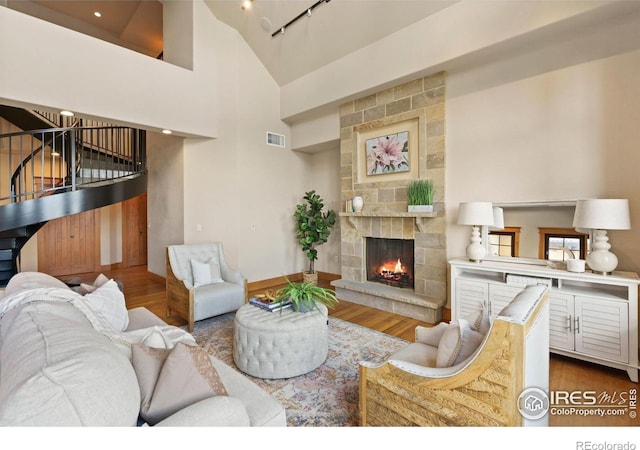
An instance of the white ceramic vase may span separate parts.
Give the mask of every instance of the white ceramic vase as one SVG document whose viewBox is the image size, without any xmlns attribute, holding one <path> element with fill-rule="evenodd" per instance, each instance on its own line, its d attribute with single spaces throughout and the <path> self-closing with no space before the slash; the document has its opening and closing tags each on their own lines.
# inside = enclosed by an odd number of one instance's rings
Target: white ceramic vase
<svg viewBox="0 0 640 450">
<path fill-rule="evenodd" d="M 354 212 L 362 212 L 364 203 L 362 197 L 358 196 L 357 196 L 353 198 L 353 206 Z"/>
</svg>

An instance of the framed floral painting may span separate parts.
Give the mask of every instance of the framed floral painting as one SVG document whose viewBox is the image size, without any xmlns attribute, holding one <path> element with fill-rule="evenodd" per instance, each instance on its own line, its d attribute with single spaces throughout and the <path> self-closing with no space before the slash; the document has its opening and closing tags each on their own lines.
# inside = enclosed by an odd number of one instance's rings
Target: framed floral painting
<svg viewBox="0 0 640 450">
<path fill-rule="evenodd" d="M 424 138 L 421 131 L 425 127 L 419 127 L 423 116 L 409 117 L 404 116 L 404 120 L 385 119 L 377 122 L 372 122 L 354 127 L 354 149 L 355 155 L 354 180 L 356 184 L 394 182 L 412 179 L 418 177 L 421 164 L 419 155 L 424 153 Z"/>
<path fill-rule="evenodd" d="M 372 138 L 365 141 L 366 158 L 367 168 L 367 175 L 371 175 L 386 174 L 400 172 L 407 172 L 410 170 L 409 163 L 409 131 L 403 131 L 396 133 Z"/>
</svg>

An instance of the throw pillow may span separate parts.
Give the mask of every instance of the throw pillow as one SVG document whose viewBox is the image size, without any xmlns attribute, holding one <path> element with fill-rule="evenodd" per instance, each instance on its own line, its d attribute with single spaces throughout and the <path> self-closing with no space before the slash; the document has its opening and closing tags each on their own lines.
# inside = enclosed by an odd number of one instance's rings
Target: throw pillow
<svg viewBox="0 0 640 450">
<path fill-rule="evenodd" d="M 220 267 L 217 261 L 212 258 L 208 262 L 203 262 L 192 260 L 191 261 L 194 283 L 194 287 L 198 287 L 204 285 L 223 282 L 221 275 Z"/>
<path fill-rule="evenodd" d="M 114 330 L 119 331 L 125 331 L 129 323 L 129 318 L 126 306 L 124 295 L 114 280 L 109 280 L 91 292 L 87 293 L 84 297 L 91 307 L 105 319 Z"/>
<path fill-rule="evenodd" d="M 139 381 L 141 396 L 141 408 L 140 415 L 149 425 L 154 425 L 178 411 L 190 405 L 210 397 L 228 394 L 216 370 L 212 364 L 209 356 L 203 348 L 179 343 L 172 349 L 156 349 L 137 344 L 132 345 L 132 363 Z"/>
<path fill-rule="evenodd" d="M 479 332 L 473 330 L 465 319 L 461 319 L 455 323 L 451 323 L 443 335 L 439 343 L 436 360 L 436 366 L 440 368 L 445 367 L 450 367 L 461 362 L 472 354 L 477 349 L 483 338 Z"/>
<path fill-rule="evenodd" d="M 220 265 L 216 259 L 212 258 L 208 261 L 209 267 L 210 265 L 212 283 L 220 283 L 224 281 L 222 278 Z"/>
<path fill-rule="evenodd" d="M 84 295 L 91 292 L 95 291 L 99 287 L 109 281 L 108 277 L 101 273 L 95 280 L 92 284 L 86 283 L 80 283 L 81 290 L 81 294 Z"/>
<path fill-rule="evenodd" d="M 486 335 L 490 327 L 490 321 L 489 316 L 486 310 L 483 308 L 473 312 L 464 317 L 465 321 L 466 319 L 473 330 L 477 331 L 483 335 Z"/>
</svg>

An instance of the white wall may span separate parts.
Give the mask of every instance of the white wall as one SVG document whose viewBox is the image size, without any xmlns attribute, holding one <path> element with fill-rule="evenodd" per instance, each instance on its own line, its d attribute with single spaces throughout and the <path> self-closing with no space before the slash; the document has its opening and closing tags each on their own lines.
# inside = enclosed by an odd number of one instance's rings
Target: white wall
<svg viewBox="0 0 640 450">
<path fill-rule="evenodd" d="M 332 209 L 338 214 L 345 211 L 341 199 L 340 156 L 340 149 L 336 148 L 313 154 L 310 160 L 312 167 L 312 176 L 306 190 L 315 190 L 323 198 L 326 210 Z M 332 229 L 328 242 L 318 247 L 318 259 L 315 263 L 315 270 L 337 274 L 341 273 L 341 242 L 340 219 L 337 215 L 335 225 Z M 303 200 L 301 195 L 297 203 L 301 203 Z M 308 265 L 307 259 L 304 263 Z"/>
<path fill-rule="evenodd" d="M 550 48 L 545 51 L 506 59 L 486 66 L 479 66 L 448 75 L 447 94 L 447 203 L 449 216 L 448 251 L 450 257 L 462 256 L 471 230 L 455 225 L 458 204 L 463 201 L 481 200 L 502 202 L 575 199 L 595 197 L 630 198 L 633 227 L 640 227 L 640 187 L 636 170 L 640 163 L 638 144 L 640 140 L 640 85 L 637 81 L 640 70 L 640 50 L 567 66 L 557 64 L 562 55 Z M 619 270 L 640 271 L 640 235 L 631 231 L 610 232 L 613 250 L 619 258 Z"/>
<path fill-rule="evenodd" d="M 200 60 L 197 70 L 188 70 L 77 32 L 57 26 L 4 7 L 0 8 L 0 59 L 2 66 L 0 73 L 0 102 L 12 105 L 36 105 L 56 111 L 67 109 L 83 115 L 159 131 L 166 128 L 191 136 L 216 136 L 216 104 L 211 91 L 203 88 L 203 79 L 215 84 L 215 73 L 207 60 Z M 47 49 L 38 52 L 32 49 Z"/>
<path fill-rule="evenodd" d="M 184 146 L 185 181 L 184 204 L 184 241 L 190 243 L 215 240 L 223 242 L 227 260 L 235 267 L 239 268 L 250 282 L 298 272 L 306 268 L 306 261 L 295 240 L 293 214 L 296 204 L 301 201 L 305 191 L 331 180 L 332 192 L 328 194 L 329 201 L 337 202 L 339 195 L 339 170 L 335 170 L 328 178 L 324 156 L 302 154 L 290 151 L 290 128 L 280 120 L 280 89 L 238 33 L 215 19 L 208 10 L 197 12 L 198 21 L 209 15 L 204 33 L 209 34 L 210 55 L 216 67 L 217 83 L 208 84 L 215 94 L 219 115 L 219 136 L 213 140 L 186 139 Z M 274 147 L 266 144 L 267 130 L 286 135 L 287 148 Z M 333 157 L 329 163 L 336 167 L 338 158 Z M 315 170 L 315 160 L 320 160 L 320 171 Z M 338 264 L 333 264 L 332 271 L 339 272 Z"/>
<path fill-rule="evenodd" d="M 184 243 L 184 181 L 183 138 L 156 133 L 147 133 L 147 156 L 148 164 L 147 209 L 148 271 L 162 276 L 166 276 L 165 259 L 165 250 L 168 245 Z"/>
<path fill-rule="evenodd" d="M 100 240 L 100 264 L 103 266 L 108 266 L 111 264 L 122 262 L 122 207 L 121 202 L 103 207 L 98 210 L 98 216 L 100 223 L 100 229 L 101 233 Z"/>
<path fill-rule="evenodd" d="M 282 118 L 295 120 L 300 116 L 307 117 L 309 110 L 317 108 L 321 109 L 372 93 L 442 70 L 444 66 L 462 57 L 487 50 L 511 39 L 546 28 L 546 33 L 553 32 L 553 26 L 573 17 L 591 13 L 604 15 L 606 2 L 590 1 L 556 1 L 552 2 L 472 0 L 458 2 L 434 15 L 428 17 L 325 66 L 282 87 Z"/>
</svg>

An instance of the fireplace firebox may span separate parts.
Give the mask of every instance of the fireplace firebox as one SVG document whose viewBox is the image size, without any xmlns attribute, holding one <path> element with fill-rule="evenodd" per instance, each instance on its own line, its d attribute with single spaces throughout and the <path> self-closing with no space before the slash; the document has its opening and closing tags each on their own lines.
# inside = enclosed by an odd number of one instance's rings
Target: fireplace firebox
<svg viewBox="0 0 640 450">
<path fill-rule="evenodd" d="M 366 237 L 366 246 L 367 280 L 380 283 L 387 285 L 396 287 L 414 289 L 414 278 L 413 274 L 414 262 L 414 241 L 402 239 L 387 239 Z"/>
</svg>

